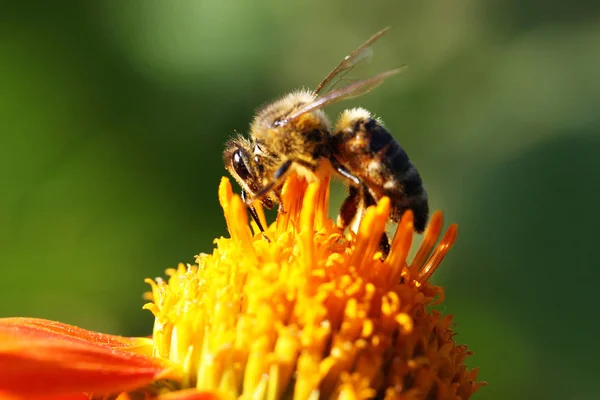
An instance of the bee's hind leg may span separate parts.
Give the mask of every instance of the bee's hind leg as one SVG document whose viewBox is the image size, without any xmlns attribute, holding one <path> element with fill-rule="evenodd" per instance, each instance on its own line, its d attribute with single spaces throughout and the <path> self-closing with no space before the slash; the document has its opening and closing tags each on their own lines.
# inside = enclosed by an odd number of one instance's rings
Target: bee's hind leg
<svg viewBox="0 0 600 400">
<path fill-rule="evenodd" d="M 380 239 L 379 246 L 379 250 L 382 254 L 381 256 L 381 260 L 385 260 L 390 252 L 390 246 L 389 239 L 386 232 L 385 233 L 385 229 Z M 365 210 L 368 206 L 377 205 L 375 200 L 370 193 L 366 185 L 361 185 L 360 193 L 361 193 Z"/>
<path fill-rule="evenodd" d="M 353 174 L 336 159 L 334 157 L 330 157 L 330 162 L 335 171 L 341 176 L 346 179 L 352 182 L 354 186 L 359 187 L 363 186 L 359 178 Z"/>
<path fill-rule="evenodd" d="M 337 220 L 337 225 L 343 229 L 350 227 L 354 232 L 358 232 L 358 227 L 363 217 L 366 207 L 377 204 L 363 183 L 359 187 L 349 186 L 349 194 L 343 202 Z M 382 254 L 381 259 L 384 260 L 390 252 L 390 244 L 386 232 L 383 232 L 379 245 L 379 250 Z"/>
<path fill-rule="evenodd" d="M 343 229 L 347 228 L 356 220 L 358 216 L 359 208 L 361 201 L 361 197 L 360 192 L 358 188 L 353 186 L 348 187 L 349 192 L 348 196 L 343 200 L 337 219 L 337 226 Z"/>
<path fill-rule="evenodd" d="M 360 181 L 360 179 L 353 174 L 336 159 L 331 156 L 330 161 L 335 171 L 340 175 L 354 184 L 349 186 L 349 194 L 342 204 L 337 222 L 340 227 L 344 229 L 352 224 L 351 229 L 356 232 L 358 231 L 358 226 L 367 207 L 377 204 L 373 196 L 372 196 L 368 187 Z M 390 245 L 386 232 L 383 232 L 380 242 L 379 249 L 382 253 L 382 260 L 386 258 L 390 250 Z"/>
<path fill-rule="evenodd" d="M 379 249 L 380 250 L 382 254 L 381 259 L 382 261 L 386 259 L 389 254 L 391 248 L 390 244 L 389 239 L 386 232 L 384 231 L 380 240 Z"/>
</svg>

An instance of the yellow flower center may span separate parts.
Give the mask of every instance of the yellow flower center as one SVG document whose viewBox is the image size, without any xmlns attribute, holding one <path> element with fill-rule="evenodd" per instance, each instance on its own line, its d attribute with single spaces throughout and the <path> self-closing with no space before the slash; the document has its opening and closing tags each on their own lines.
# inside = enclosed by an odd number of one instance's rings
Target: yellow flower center
<svg viewBox="0 0 600 400">
<path fill-rule="evenodd" d="M 239 196 L 233 194 L 229 181 L 223 177 L 219 190 L 219 198 L 231 237 L 217 239 L 214 253 L 198 255 L 195 264 L 167 270 L 168 280 L 146 280 L 153 287 L 146 307 L 156 316 L 153 335 L 155 356 L 170 360 L 181 369 L 180 389 L 194 387 L 204 390 L 218 390 L 227 397 L 248 399 L 387 398 L 466 398 L 477 389 L 476 371 L 468 372 L 463 362 L 468 353 L 465 347 L 455 345 L 450 328 L 451 316 L 443 316 L 427 307 L 443 300 L 443 289 L 430 284 L 428 280 L 456 238 L 457 227 L 453 224 L 436 247 L 443 223 L 441 213 L 434 214 L 419 249 L 411 262 L 406 263 L 413 235 L 412 213 L 406 213 L 399 224 L 388 257 L 382 262 L 379 241 L 388 221 L 390 202 L 386 199 L 368 209 L 356 234 L 342 232 L 328 216 L 329 179 L 310 185 L 293 175 L 284 186 L 282 196 L 284 210 L 262 235 L 254 225 L 249 226 L 246 208 Z M 262 208 L 256 204 L 263 226 L 267 226 Z"/>
</svg>

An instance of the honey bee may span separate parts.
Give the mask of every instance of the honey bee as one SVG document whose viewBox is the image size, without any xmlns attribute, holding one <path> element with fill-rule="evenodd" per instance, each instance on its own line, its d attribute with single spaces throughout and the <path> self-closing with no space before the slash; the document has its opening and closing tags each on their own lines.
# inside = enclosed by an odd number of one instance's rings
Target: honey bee
<svg viewBox="0 0 600 400">
<path fill-rule="evenodd" d="M 428 217 L 428 199 L 420 175 L 401 146 L 386 129 L 381 121 L 362 108 L 355 108 L 344 111 L 333 128 L 329 120 L 322 109 L 333 103 L 361 95 L 371 90 L 388 78 L 398 73 L 401 69 L 390 70 L 336 89 L 335 87 L 352 68 L 370 55 L 372 44 L 387 32 L 387 28 L 375 34 L 341 61 L 312 92 L 303 90 L 293 92 L 259 110 L 250 127 L 250 138 L 239 136 L 227 142 L 223 157 L 226 168 L 241 186 L 243 199 L 249 208 L 249 212 L 261 231 L 264 229 L 252 204 L 257 199 L 268 209 L 280 203 L 280 194 L 285 177 L 293 171 L 311 182 L 319 179 L 319 171 L 323 168 L 342 178 L 348 188 L 348 195 L 342 204 L 338 218 L 339 227 L 356 229 L 366 208 L 386 196 L 391 200 L 391 220 L 397 223 L 407 209 L 413 210 L 415 231 L 420 232 L 425 228 Z M 384 256 L 390 246 L 385 235 L 380 243 Z"/>
</svg>

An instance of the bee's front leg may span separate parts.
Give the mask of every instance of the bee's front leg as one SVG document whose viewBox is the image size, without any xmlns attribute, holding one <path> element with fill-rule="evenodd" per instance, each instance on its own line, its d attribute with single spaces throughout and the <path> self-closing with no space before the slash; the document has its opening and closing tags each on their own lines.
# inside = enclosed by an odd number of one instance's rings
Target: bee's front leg
<svg viewBox="0 0 600 400">
<path fill-rule="evenodd" d="M 248 209 L 251 216 L 253 220 L 257 225 L 261 233 L 265 239 L 266 241 L 270 243 L 270 239 L 264 234 L 265 230 L 261 222 L 257 212 L 256 209 L 252 203 L 248 204 L 247 201 L 247 196 L 248 198 L 246 191 L 242 188 L 241 194 L 241 198 L 244 203 L 246 203 Z"/>
<path fill-rule="evenodd" d="M 247 200 L 246 203 L 250 202 L 250 204 L 255 200 L 259 200 L 263 198 L 283 181 L 289 171 L 291 166 L 293 162 L 292 160 L 287 160 L 280 166 L 276 169 L 271 181 L 269 183 L 252 195 L 252 198 Z"/>
</svg>

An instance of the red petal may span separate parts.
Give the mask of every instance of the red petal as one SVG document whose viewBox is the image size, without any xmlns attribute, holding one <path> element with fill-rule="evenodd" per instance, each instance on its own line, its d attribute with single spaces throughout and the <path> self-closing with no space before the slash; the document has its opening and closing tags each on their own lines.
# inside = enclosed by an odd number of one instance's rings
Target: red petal
<svg viewBox="0 0 600 400">
<path fill-rule="evenodd" d="M 105 394 L 133 390 L 149 384 L 157 375 L 165 372 L 166 366 L 156 359 L 127 351 L 137 344 L 135 339 L 102 334 L 56 322 L 36 319 L 14 318 L 0 319 L 0 393 L 26 397 L 53 397 L 76 395 L 83 393 Z"/>
<path fill-rule="evenodd" d="M 89 395 L 81 393 L 82 394 L 77 394 L 61 396 L 57 396 L 47 397 L 48 396 L 40 397 L 36 397 L 35 400 L 90 400 L 91 398 Z M 16 396 L 0 393 L 0 399 L 5 400 L 23 400 L 28 399 L 21 396 L 15 397 Z"/>
<path fill-rule="evenodd" d="M 105 334 L 87 330 L 74 326 L 59 322 L 42 319 L 30 318 L 0 318 L 0 335 L 5 332 L 9 333 L 27 334 L 39 336 L 40 338 L 59 337 L 64 340 L 82 341 L 105 345 L 112 348 L 136 352 L 150 355 L 152 350 L 152 341 L 148 338 L 134 338 Z M 145 349 L 140 352 L 141 348 Z"/>
<path fill-rule="evenodd" d="M 224 396 L 220 396 L 217 392 L 203 391 L 196 389 L 186 389 L 182 390 L 163 394 L 158 397 L 158 400 L 219 400 L 225 398 Z"/>
</svg>

